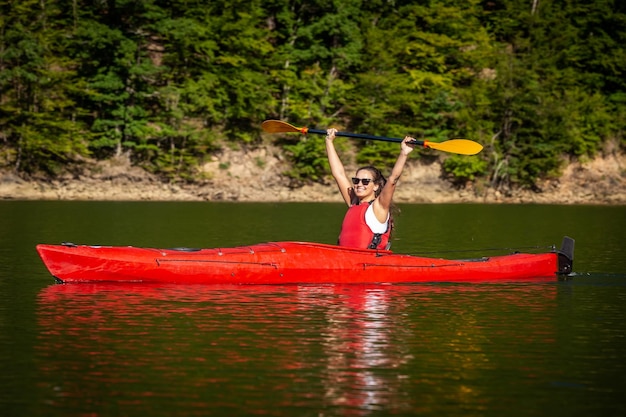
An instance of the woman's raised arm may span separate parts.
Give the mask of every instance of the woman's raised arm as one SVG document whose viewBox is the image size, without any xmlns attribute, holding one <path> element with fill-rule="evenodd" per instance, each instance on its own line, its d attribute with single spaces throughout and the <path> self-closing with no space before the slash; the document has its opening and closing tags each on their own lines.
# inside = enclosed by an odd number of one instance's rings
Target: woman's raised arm
<svg viewBox="0 0 626 417">
<path fill-rule="evenodd" d="M 337 130 L 333 128 L 327 130 L 327 134 L 325 140 L 328 159 L 332 174 L 345 201 L 348 206 L 352 205 L 353 194 L 351 182 L 346 175 L 344 166 L 339 157 L 334 146 L 334 141 Z"/>
</svg>

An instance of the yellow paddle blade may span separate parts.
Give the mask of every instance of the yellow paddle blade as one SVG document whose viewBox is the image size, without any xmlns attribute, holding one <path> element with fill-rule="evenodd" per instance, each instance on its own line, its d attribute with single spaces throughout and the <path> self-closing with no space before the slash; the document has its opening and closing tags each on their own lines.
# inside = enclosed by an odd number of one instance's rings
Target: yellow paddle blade
<svg viewBox="0 0 626 417">
<path fill-rule="evenodd" d="M 276 133 L 293 132 L 297 132 L 306 133 L 306 128 L 298 128 L 288 123 L 282 121 L 276 120 L 267 120 L 262 123 L 261 127 L 264 131 L 268 133 Z"/>
<path fill-rule="evenodd" d="M 466 139 L 454 139 L 446 141 L 440 143 L 427 141 L 424 142 L 424 146 L 434 149 L 446 152 L 459 154 L 466 155 L 474 155 L 478 153 L 483 149 L 482 145 L 476 142 Z"/>
</svg>

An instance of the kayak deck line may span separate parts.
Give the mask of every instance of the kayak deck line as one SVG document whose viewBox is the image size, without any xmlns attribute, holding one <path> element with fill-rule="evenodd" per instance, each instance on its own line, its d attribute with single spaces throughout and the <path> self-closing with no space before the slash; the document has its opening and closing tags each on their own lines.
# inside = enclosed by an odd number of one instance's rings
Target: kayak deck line
<svg viewBox="0 0 626 417">
<path fill-rule="evenodd" d="M 479 282 L 554 277 L 564 279 L 573 271 L 574 239 L 565 236 L 560 249 L 541 253 L 520 253 L 465 259 L 447 259 L 394 253 L 388 250 L 356 249 L 321 243 L 291 241 L 262 243 L 228 248 L 184 248 L 162 249 L 127 246 L 94 246 L 65 243 L 58 245 L 37 244 L 37 250 L 46 267 L 56 280 L 64 283 L 97 281 L 197 284 L 334 284 L 401 283 L 434 282 Z"/>
<path fill-rule="evenodd" d="M 173 263 L 177 262 L 192 263 L 214 263 L 223 264 L 246 265 L 252 265 L 269 266 L 277 269 L 277 265 L 273 263 L 261 262 L 248 262 L 238 261 L 216 260 L 188 259 L 170 259 L 156 258 L 155 261 L 159 266 L 163 263 Z"/>
<path fill-rule="evenodd" d="M 464 265 L 464 263 L 456 263 L 436 265 L 433 264 L 429 265 L 407 265 L 385 264 L 363 264 L 365 270 L 367 267 L 398 268 L 435 268 L 456 267 L 460 267 Z"/>
</svg>

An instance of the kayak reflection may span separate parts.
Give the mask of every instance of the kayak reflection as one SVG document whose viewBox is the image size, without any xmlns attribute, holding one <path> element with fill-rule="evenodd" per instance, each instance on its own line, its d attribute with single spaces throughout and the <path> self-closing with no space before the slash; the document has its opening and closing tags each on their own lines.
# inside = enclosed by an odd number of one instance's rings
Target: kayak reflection
<svg viewBox="0 0 626 417">
<path fill-rule="evenodd" d="M 447 339 L 434 337 L 430 329 L 415 328 L 415 316 L 424 313 L 415 308 L 449 293 L 472 297 L 484 297 L 490 290 L 484 286 L 390 285 L 196 286 L 173 285 L 151 285 L 145 284 L 74 284 L 49 286 L 39 293 L 38 321 L 41 328 L 38 346 L 38 367 L 49 404 L 61 410 L 79 410 L 97 415 L 116 409 L 133 416 L 154 407 L 175 410 L 185 409 L 192 415 L 210 409 L 233 415 L 271 409 L 287 416 L 295 407 L 306 409 L 337 408 L 344 414 L 362 415 L 373 410 L 390 409 L 407 412 L 415 409 L 415 389 L 427 398 L 432 391 L 444 389 L 435 380 L 439 377 L 452 381 L 461 373 L 467 378 L 494 367 L 481 347 L 490 336 L 484 334 L 471 311 L 461 311 L 450 305 Z M 456 374 L 432 375 L 439 363 L 418 356 L 439 351 L 442 360 L 453 363 Z M 503 294 L 501 303 L 526 307 L 529 297 L 525 286 L 520 286 L 519 291 Z M 457 387 L 450 383 L 446 388 L 457 401 L 475 397 L 481 388 Z M 473 352 L 470 357 L 454 351 L 455 340 L 462 339 L 461 332 L 470 335 L 471 344 L 462 347 Z M 546 287 L 540 302 L 544 307 L 553 296 L 553 287 Z M 540 332 L 549 343 L 553 336 L 544 326 Z M 418 368 L 427 373 L 416 374 Z"/>
</svg>

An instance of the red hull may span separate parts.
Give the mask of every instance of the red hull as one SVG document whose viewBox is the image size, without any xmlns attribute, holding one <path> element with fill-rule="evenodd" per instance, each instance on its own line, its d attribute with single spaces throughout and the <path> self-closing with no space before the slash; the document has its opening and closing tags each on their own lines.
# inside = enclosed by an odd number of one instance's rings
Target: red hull
<svg viewBox="0 0 626 417">
<path fill-rule="evenodd" d="M 323 244 L 299 242 L 277 242 L 230 248 L 192 250 L 72 245 L 37 245 L 37 251 L 51 274 L 62 282 L 87 282 L 92 281 L 200 284 L 284 284 L 307 283 L 320 284 L 444 282 L 476 282 L 554 277 L 571 273 L 573 254 L 573 240 L 565 237 L 562 250 L 531 255 L 523 253 L 468 260 L 450 260 L 395 254 L 389 251 L 352 249 Z"/>
</svg>

